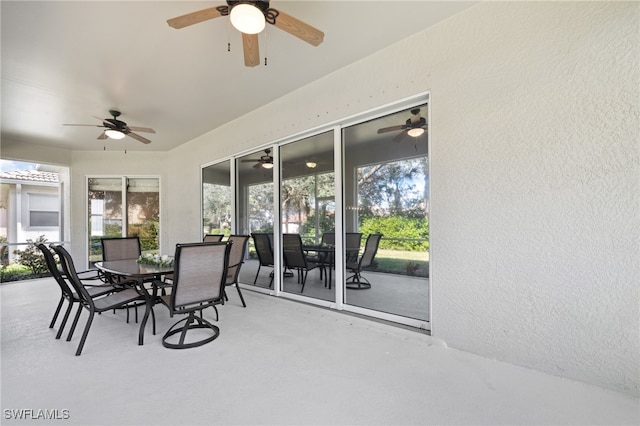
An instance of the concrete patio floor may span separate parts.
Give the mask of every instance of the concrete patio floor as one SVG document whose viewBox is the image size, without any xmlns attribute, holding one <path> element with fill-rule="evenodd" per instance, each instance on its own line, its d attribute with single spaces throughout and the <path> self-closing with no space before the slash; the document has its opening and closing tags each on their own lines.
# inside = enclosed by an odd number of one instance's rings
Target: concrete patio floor
<svg viewBox="0 0 640 426">
<path fill-rule="evenodd" d="M 180 318 L 169 318 L 166 307 L 156 307 L 158 334 L 153 336 L 148 326 L 143 347 L 137 345 L 138 324 L 125 322 L 125 312 L 107 313 L 96 317 L 81 357 L 74 356 L 80 333 L 70 342 L 54 339 L 56 330 L 47 328 L 58 299 L 58 289 L 52 278 L 0 285 L 2 313 L 1 364 L 2 425 L 51 424 L 88 425 L 437 425 L 447 424 L 490 425 L 636 425 L 640 422 L 639 399 L 448 348 L 443 342 L 424 333 L 246 290 L 247 309 L 241 307 L 236 293 L 229 292 L 230 302 L 219 307 L 221 336 L 203 347 L 185 350 L 168 350 L 161 345 L 161 334 Z M 69 418 L 57 420 L 34 419 L 40 409 Z M 212 309 L 204 317 L 214 320 Z"/>
</svg>

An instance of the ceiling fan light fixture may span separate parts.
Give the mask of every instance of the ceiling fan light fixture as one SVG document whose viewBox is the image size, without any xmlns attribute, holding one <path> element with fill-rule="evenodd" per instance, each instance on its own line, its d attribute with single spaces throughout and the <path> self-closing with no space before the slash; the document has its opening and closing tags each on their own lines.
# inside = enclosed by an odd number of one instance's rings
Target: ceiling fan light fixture
<svg viewBox="0 0 640 426">
<path fill-rule="evenodd" d="M 311 168 L 312 169 L 317 167 L 317 163 L 313 161 L 307 161 L 306 164 L 307 168 Z"/>
<path fill-rule="evenodd" d="M 107 129 L 109 130 L 105 130 L 105 133 L 109 138 L 114 139 L 123 139 L 125 136 L 125 134 L 117 130 L 113 129 Z"/>
<path fill-rule="evenodd" d="M 407 134 L 410 136 L 415 138 L 421 136 L 425 131 L 425 129 L 420 127 L 416 127 L 418 128 L 413 128 L 407 131 Z"/>
<path fill-rule="evenodd" d="M 263 164 L 262 162 L 262 167 L 266 169 L 272 169 L 274 167 L 273 163 L 268 162 L 264 162 Z"/>
<path fill-rule="evenodd" d="M 265 17 L 262 11 L 257 7 L 255 5 L 243 3 L 235 6 L 231 9 L 230 18 L 232 25 L 239 31 L 246 34 L 258 34 L 264 29 L 266 24 Z"/>
</svg>

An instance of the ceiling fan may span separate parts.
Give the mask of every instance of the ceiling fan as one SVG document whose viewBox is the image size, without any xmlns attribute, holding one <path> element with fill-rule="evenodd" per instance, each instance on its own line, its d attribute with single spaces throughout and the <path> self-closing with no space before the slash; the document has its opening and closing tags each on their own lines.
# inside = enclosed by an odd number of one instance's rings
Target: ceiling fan
<svg viewBox="0 0 640 426">
<path fill-rule="evenodd" d="M 273 158 L 270 154 L 271 150 L 269 149 L 264 149 L 265 155 L 262 156 L 258 159 L 249 159 L 241 160 L 241 162 L 256 162 L 256 164 L 252 167 L 255 168 L 260 168 L 260 167 L 264 168 L 269 169 L 273 168 Z"/>
<path fill-rule="evenodd" d="M 407 135 L 416 138 L 425 133 L 426 127 L 426 119 L 420 116 L 420 108 L 411 109 L 412 116 L 406 120 L 405 124 L 378 129 L 377 134 L 401 130 L 403 131 L 393 138 L 393 142 L 398 142 Z"/>
<path fill-rule="evenodd" d="M 133 131 L 151 133 L 156 133 L 153 129 L 144 127 L 130 126 L 117 118 L 121 115 L 121 112 L 116 110 L 109 110 L 109 113 L 114 117 L 102 119 L 98 117 L 94 117 L 102 121 L 102 125 L 82 124 L 62 124 L 65 126 L 87 126 L 105 128 L 105 130 L 96 138 L 100 140 L 109 138 L 116 139 L 121 139 L 128 136 L 143 143 L 148 144 L 152 141 L 135 133 Z"/>
<path fill-rule="evenodd" d="M 266 22 L 316 47 L 323 42 L 324 34 L 323 32 L 283 12 L 269 7 L 269 1 L 248 1 L 244 0 L 236 1 L 227 0 L 227 5 L 216 6 L 194 12 L 167 20 L 169 26 L 178 29 L 223 16 L 230 16 L 231 24 L 242 33 L 244 58 L 245 66 L 252 67 L 258 65 L 260 61 L 258 41 L 258 35 L 264 28 Z"/>
</svg>

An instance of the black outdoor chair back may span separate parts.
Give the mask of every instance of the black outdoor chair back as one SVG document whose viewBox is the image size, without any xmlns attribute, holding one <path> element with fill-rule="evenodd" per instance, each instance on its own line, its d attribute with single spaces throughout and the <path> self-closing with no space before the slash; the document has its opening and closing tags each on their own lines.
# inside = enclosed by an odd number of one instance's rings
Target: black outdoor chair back
<svg viewBox="0 0 640 426">
<path fill-rule="evenodd" d="M 324 245 L 335 245 L 335 233 L 333 232 L 324 232 L 321 239 L 321 244 Z"/>
<path fill-rule="evenodd" d="M 262 266 L 270 267 L 274 267 L 274 256 L 272 243 L 270 234 L 264 233 L 252 233 L 251 236 L 253 238 L 255 250 L 259 260 L 258 269 L 253 284 L 256 284 Z M 270 287 L 273 282 L 273 270 L 270 277 Z"/>
<path fill-rule="evenodd" d="M 223 234 L 206 234 L 203 239 L 203 242 L 221 242 L 224 236 Z"/>
<path fill-rule="evenodd" d="M 89 316 L 75 355 L 80 356 L 95 314 L 111 310 L 117 308 L 124 308 L 131 302 L 144 300 L 144 297 L 135 290 L 131 288 L 126 288 L 114 289 L 114 292 L 94 299 L 79 278 L 71 256 L 66 249 L 60 245 L 52 245 L 51 247 L 58 255 L 65 276 L 81 300 L 81 306 L 85 308 L 89 311 Z M 80 310 L 78 310 L 69 334 L 69 340 L 76 326 L 79 316 Z"/>
<path fill-rule="evenodd" d="M 65 280 L 57 266 L 54 256 L 50 249 L 42 243 L 35 243 L 36 247 L 42 252 L 46 263 L 49 270 L 61 290 L 61 296 L 53 317 L 48 328 L 53 328 L 62 307 L 64 300 L 68 300 L 69 304 L 55 339 L 59 339 L 65 326 L 74 303 L 80 301 L 80 300 L 69 286 Z"/>
<path fill-rule="evenodd" d="M 347 264 L 351 262 L 357 262 L 360 249 L 360 246 L 362 235 L 361 233 L 348 232 L 345 234 L 346 260 Z"/>
<path fill-rule="evenodd" d="M 247 307 L 238 284 L 239 274 L 244 261 L 247 243 L 249 236 L 247 235 L 230 235 L 228 240 L 232 243 L 230 251 L 225 285 L 230 286 L 235 285 L 243 306 L 243 307 Z"/>
<path fill-rule="evenodd" d="M 370 234 L 367 238 L 363 254 L 357 262 L 347 260 L 347 268 L 353 272 L 353 275 L 346 280 L 346 287 L 350 289 L 366 289 L 371 287 L 371 283 L 366 278 L 362 277 L 361 272 L 372 265 L 379 246 L 379 243 L 383 235 L 381 234 Z"/>
<path fill-rule="evenodd" d="M 298 271 L 298 282 L 302 284 L 301 292 L 303 292 L 308 272 L 309 271 L 316 268 L 323 267 L 321 263 L 317 263 L 308 259 L 303 249 L 302 240 L 300 234 L 283 234 L 283 250 L 285 265 L 290 269 Z M 325 286 L 326 284 L 326 274 L 325 276 Z"/>
<path fill-rule="evenodd" d="M 114 238 L 101 238 L 103 261 L 110 261 L 130 259 L 136 259 L 140 256 L 141 252 L 139 237 L 118 237 Z"/>
</svg>

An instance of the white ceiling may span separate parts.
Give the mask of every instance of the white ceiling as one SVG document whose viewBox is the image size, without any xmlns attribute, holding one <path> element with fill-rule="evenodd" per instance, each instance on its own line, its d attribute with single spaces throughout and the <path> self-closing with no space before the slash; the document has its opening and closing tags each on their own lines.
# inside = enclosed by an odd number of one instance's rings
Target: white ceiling
<svg viewBox="0 0 640 426">
<path fill-rule="evenodd" d="M 101 124 L 98 118 L 109 118 L 109 108 L 122 111 L 120 119 L 133 126 L 153 127 L 157 134 L 140 133 L 153 141 L 148 146 L 126 137 L 126 148 L 130 150 L 169 150 L 249 112 L 321 77 L 386 47 L 471 6 L 473 2 L 392 1 L 272 1 L 270 6 L 283 11 L 325 32 L 324 44 L 314 47 L 270 25 L 260 38 L 261 58 L 267 53 L 268 66 L 244 67 L 240 34 L 229 25 L 227 16 L 177 30 L 167 26 L 166 19 L 225 3 L 217 1 L 2 1 L 1 6 L 2 139 L 79 150 L 122 149 L 123 141 L 96 140 L 102 129 L 90 127 L 67 127 L 62 123 Z M 229 40 L 232 52 L 226 51 Z"/>
</svg>

